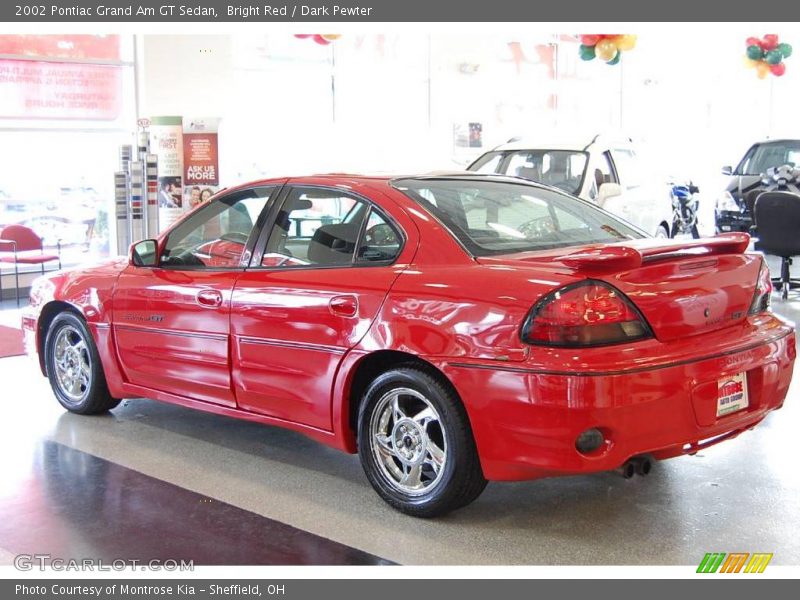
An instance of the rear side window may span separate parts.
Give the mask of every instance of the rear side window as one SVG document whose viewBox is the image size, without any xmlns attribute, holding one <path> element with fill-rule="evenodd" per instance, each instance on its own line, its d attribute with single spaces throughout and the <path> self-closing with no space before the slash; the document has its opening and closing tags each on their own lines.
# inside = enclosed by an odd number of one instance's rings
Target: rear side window
<svg viewBox="0 0 800 600">
<path fill-rule="evenodd" d="M 464 178 L 460 179 L 412 179 L 394 180 L 393 185 L 417 202 L 442 222 L 459 241 L 475 256 L 482 256 L 601 243 L 608 243 L 645 237 L 643 233 L 590 203 L 547 189 L 522 183 Z"/>
<path fill-rule="evenodd" d="M 308 188 L 299 187 L 293 189 L 285 199 L 277 215 L 261 259 L 261 266 L 286 268 L 299 267 L 342 267 L 357 264 L 383 263 L 393 261 L 399 253 L 401 245 L 401 237 L 396 230 L 378 210 L 365 200 L 336 189 Z"/>
</svg>

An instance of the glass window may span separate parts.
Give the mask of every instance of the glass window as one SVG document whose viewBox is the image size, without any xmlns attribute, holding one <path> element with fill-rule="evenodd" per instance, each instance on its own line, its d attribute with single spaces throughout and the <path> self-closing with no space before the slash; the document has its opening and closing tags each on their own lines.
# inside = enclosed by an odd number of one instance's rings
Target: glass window
<svg viewBox="0 0 800 600">
<path fill-rule="evenodd" d="M 347 194 L 334 190 L 310 188 L 295 188 L 290 192 L 278 214 L 261 261 L 262 266 L 269 267 L 326 266 L 344 266 L 353 264 L 356 246 L 364 219 L 369 209 L 367 204 Z"/>
<path fill-rule="evenodd" d="M 621 183 L 626 189 L 630 189 L 638 187 L 642 184 L 642 169 L 638 162 L 634 152 L 626 149 L 611 150 L 611 154 L 617 169 L 620 174 Z"/>
<path fill-rule="evenodd" d="M 489 174 L 498 172 L 498 170 L 501 161 L 504 155 L 499 152 L 489 152 L 478 158 L 473 164 L 468 167 L 468 170 L 476 172 L 485 173 Z"/>
<path fill-rule="evenodd" d="M 394 260 L 400 252 L 402 241 L 400 236 L 397 232 L 377 210 L 371 209 L 363 236 L 360 242 L 358 252 L 358 263 L 390 262 Z"/>
<path fill-rule="evenodd" d="M 597 156 L 592 174 L 592 185 L 590 191 L 590 196 L 593 200 L 597 197 L 600 186 L 605 183 L 619 183 L 611 165 L 610 157 L 608 151 Z"/>
<path fill-rule="evenodd" d="M 793 166 L 800 166 L 800 140 L 785 140 L 755 145 L 750 149 L 736 171 L 737 175 L 764 175 L 768 169 L 789 164 Z"/>
<path fill-rule="evenodd" d="M 451 232 L 474 255 L 479 256 L 556 248 L 641 238 L 642 234 L 611 215 L 587 202 L 553 191 L 525 184 L 467 179 L 405 179 L 395 181 L 396 187 L 418 202 L 447 226 Z M 430 196 L 435 198 L 435 203 L 429 201 Z"/>
<path fill-rule="evenodd" d="M 161 260 L 162 266 L 176 268 L 184 267 L 217 269 L 222 268 L 243 268 L 249 260 L 257 222 L 268 200 L 272 188 L 257 188 L 236 193 L 213 201 L 195 212 L 178 226 L 169 234 Z"/>
<path fill-rule="evenodd" d="M 585 152 L 566 150 L 526 150 L 514 152 L 510 155 L 505 170 L 506 174 L 527 179 L 555 187 L 572 194 L 578 194 L 582 185 L 587 159 Z"/>
</svg>

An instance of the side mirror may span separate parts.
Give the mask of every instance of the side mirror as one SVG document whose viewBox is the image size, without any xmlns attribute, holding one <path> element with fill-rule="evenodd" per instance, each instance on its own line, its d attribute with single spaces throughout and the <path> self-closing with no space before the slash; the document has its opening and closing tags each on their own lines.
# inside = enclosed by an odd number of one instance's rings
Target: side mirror
<svg viewBox="0 0 800 600">
<path fill-rule="evenodd" d="M 129 264 L 133 266 L 144 267 L 153 267 L 158 265 L 158 245 L 156 240 L 148 239 L 132 244 L 130 248 L 129 257 Z"/>
<path fill-rule="evenodd" d="M 722 175 L 729 176 L 733 175 L 733 168 L 730 166 L 723 166 L 722 169 Z"/>
<path fill-rule="evenodd" d="M 608 182 L 601 184 L 598 193 L 597 202 L 601 207 L 610 198 L 622 195 L 622 187 L 617 183 Z"/>
</svg>

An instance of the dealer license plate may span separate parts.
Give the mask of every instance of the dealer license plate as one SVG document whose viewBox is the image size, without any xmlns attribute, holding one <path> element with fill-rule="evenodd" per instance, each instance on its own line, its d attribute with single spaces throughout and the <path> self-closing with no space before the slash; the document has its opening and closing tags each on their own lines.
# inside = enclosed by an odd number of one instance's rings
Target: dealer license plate
<svg viewBox="0 0 800 600">
<path fill-rule="evenodd" d="M 748 395 L 746 373 L 742 372 L 734 375 L 725 377 L 718 379 L 717 417 L 724 416 L 744 409 L 748 407 Z"/>
</svg>

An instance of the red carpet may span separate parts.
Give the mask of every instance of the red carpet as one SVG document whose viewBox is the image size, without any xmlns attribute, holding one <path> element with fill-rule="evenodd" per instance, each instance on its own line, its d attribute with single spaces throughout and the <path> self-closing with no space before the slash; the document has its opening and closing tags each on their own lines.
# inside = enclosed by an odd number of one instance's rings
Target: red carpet
<svg viewBox="0 0 800 600">
<path fill-rule="evenodd" d="M 0 358 L 20 355 L 24 354 L 23 335 L 21 330 L 0 325 Z"/>
</svg>

